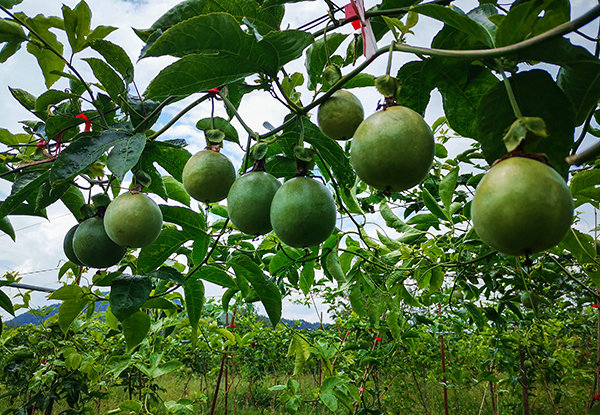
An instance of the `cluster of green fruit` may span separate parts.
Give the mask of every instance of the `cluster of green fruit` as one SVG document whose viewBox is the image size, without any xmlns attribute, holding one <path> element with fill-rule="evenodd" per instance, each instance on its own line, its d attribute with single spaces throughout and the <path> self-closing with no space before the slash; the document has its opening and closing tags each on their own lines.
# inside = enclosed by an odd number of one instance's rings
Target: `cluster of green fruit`
<svg viewBox="0 0 600 415">
<path fill-rule="evenodd" d="M 68 259 L 79 266 L 86 266 L 96 268 L 106 268 L 117 264 L 124 256 L 128 247 L 135 248 L 147 246 L 154 242 L 160 233 L 162 228 L 163 219 L 161 210 L 155 202 L 147 196 L 137 191 L 129 191 L 118 197 L 107 206 L 103 204 L 99 207 L 96 215 L 71 228 L 67 233 L 64 239 L 63 248 Z"/>
<path fill-rule="evenodd" d="M 563 178 L 551 167 L 542 161 L 523 155 L 519 157 L 510 157 L 496 164 L 479 184 L 472 205 L 472 218 L 475 231 L 484 242 L 500 252 L 510 255 L 527 255 L 548 249 L 558 244 L 565 236 L 571 225 L 574 205 L 570 192 Z M 345 140 L 353 137 L 351 149 L 351 161 L 358 177 L 372 187 L 387 192 L 395 192 L 409 189 L 423 180 L 431 167 L 435 148 L 433 134 L 421 116 L 407 107 L 391 106 L 372 115 L 363 121 L 363 109 L 359 99 L 349 92 L 339 90 L 319 107 L 318 120 L 322 132 L 332 139 Z"/>
<path fill-rule="evenodd" d="M 275 177 L 265 171 L 255 170 L 236 178 L 235 168 L 229 159 L 218 151 L 208 148 L 197 153 L 189 159 L 183 170 L 183 185 L 190 196 L 199 201 L 209 203 L 219 202 L 227 197 L 229 217 L 234 226 L 243 232 L 252 235 L 264 235 L 273 230 L 284 243 L 293 247 L 304 247 L 318 245 L 330 236 L 335 226 L 336 214 L 336 206 L 331 194 L 324 185 L 308 177 L 296 177 L 281 184 Z"/>
</svg>

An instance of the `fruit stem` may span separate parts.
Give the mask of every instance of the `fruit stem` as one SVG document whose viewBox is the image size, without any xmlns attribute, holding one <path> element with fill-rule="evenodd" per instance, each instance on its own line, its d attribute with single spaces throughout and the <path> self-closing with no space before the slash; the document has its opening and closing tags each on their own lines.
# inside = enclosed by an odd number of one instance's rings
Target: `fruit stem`
<svg viewBox="0 0 600 415">
<path fill-rule="evenodd" d="M 522 113 L 519 107 L 515 97 L 514 92 L 510 83 L 510 80 L 506 77 L 505 72 L 499 59 L 495 59 L 498 72 L 502 75 L 503 83 L 506 89 L 509 100 L 514 113 L 517 119 L 519 119 L 523 117 Z"/>
<path fill-rule="evenodd" d="M 323 30 L 323 35 L 324 47 L 327 61 L 327 65 L 331 65 L 330 55 L 329 52 L 326 35 L 329 24 L 329 22 L 328 22 Z"/>
<path fill-rule="evenodd" d="M 396 42 L 392 42 L 389 46 L 389 52 L 387 65 L 386 70 L 386 75 L 390 75 L 391 68 L 392 64 L 393 52 Z"/>
</svg>

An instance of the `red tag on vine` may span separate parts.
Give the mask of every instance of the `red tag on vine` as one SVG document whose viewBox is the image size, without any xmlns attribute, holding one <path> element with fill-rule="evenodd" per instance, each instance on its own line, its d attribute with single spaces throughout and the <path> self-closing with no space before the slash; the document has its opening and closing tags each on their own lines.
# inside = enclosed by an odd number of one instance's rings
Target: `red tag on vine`
<svg viewBox="0 0 600 415">
<path fill-rule="evenodd" d="M 377 42 L 369 21 L 366 17 L 365 12 L 364 0 L 351 0 L 350 4 L 345 7 L 346 18 L 348 18 L 349 13 L 353 15 L 351 17 L 358 16 L 359 20 L 352 22 L 354 28 L 356 29 L 361 28 L 363 44 L 363 52 L 366 58 L 369 59 L 375 55 L 377 47 Z M 357 21 L 360 25 L 356 25 Z"/>
<path fill-rule="evenodd" d="M 596 309 L 600 308 L 600 304 L 592 304 L 592 308 L 596 308 Z"/>
<path fill-rule="evenodd" d="M 358 13 L 353 4 L 351 3 L 350 3 L 345 6 L 345 20 L 349 20 L 353 18 L 358 17 Z M 361 28 L 361 24 L 360 19 L 359 19 L 352 21 L 352 25 L 355 30 L 357 30 Z"/>
<path fill-rule="evenodd" d="M 89 120 L 85 114 L 81 113 L 76 116 L 76 118 L 80 118 L 85 120 L 84 132 L 89 132 L 91 129 L 91 123 L 87 121 Z"/>
</svg>

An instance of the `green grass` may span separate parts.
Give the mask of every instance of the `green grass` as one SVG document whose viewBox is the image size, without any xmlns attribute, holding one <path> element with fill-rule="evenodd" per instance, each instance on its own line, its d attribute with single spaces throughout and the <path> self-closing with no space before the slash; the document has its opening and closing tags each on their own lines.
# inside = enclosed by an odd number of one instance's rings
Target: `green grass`
<svg viewBox="0 0 600 415">
<path fill-rule="evenodd" d="M 381 385 L 390 385 L 389 389 L 380 395 L 379 401 L 368 393 L 364 393 L 366 400 L 374 408 L 381 406 L 383 413 L 391 415 L 422 415 L 426 413 L 423 404 L 423 399 L 430 415 L 444 415 L 444 407 L 443 388 L 439 383 L 425 382 L 422 378 L 418 389 L 412 377 L 403 379 L 381 379 Z M 270 386 L 287 383 L 288 376 L 279 376 L 268 376 L 261 380 L 251 382 L 239 377 L 228 377 L 229 390 L 227 394 L 228 408 L 225 412 L 225 383 L 223 379 L 217 401 L 215 415 L 272 415 L 285 413 L 283 406 L 277 399 L 282 392 L 272 392 L 268 390 Z M 206 415 L 210 413 L 215 384 L 214 378 L 207 380 L 197 375 L 188 376 L 184 373 L 166 375 L 157 379 L 153 388 L 162 401 L 177 401 L 183 398 L 195 401 L 195 411 L 188 414 Z M 449 413 L 453 415 L 493 415 L 489 390 L 486 383 L 467 389 L 448 389 Z M 130 399 L 130 395 L 123 385 L 113 385 L 108 388 L 109 397 L 99 400 L 95 400 L 88 406 L 94 413 L 103 414 L 118 407 L 120 403 Z M 521 415 L 523 411 L 521 404 L 521 394 L 515 392 L 516 388 L 511 393 L 500 390 L 499 397 L 499 415 Z M 530 415 L 546 415 L 555 413 L 545 390 L 530 390 Z M 584 402 L 573 399 L 563 398 L 557 407 L 559 415 L 583 415 L 587 413 Z M 316 384 L 312 376 L 306 375 L 297 379 L 300 384 L 300 393 L 306 401 L 313 399 L 312 390 Z M 329 413 L 321 403 L 313 411 L 313 404 L 307 403 L 296 413 L 300 415 L 316 415 Z M 63 400 L 53 407 L 53 414 L 58 414 L 69 408 Z M 7 399 L 0 399 L 0 414 L 8 408 Z M 139 390 L 135 390 L 131 397 L 135 400 L 139 399 Z M 142 391 L 142 401 L 148 392 L 147 383 Z M 337 414 L 347 414 L 346 410 L 338 409 Z M 147 405 L 152 406 L 152 401 L 148 400 Z"/>
</svg>

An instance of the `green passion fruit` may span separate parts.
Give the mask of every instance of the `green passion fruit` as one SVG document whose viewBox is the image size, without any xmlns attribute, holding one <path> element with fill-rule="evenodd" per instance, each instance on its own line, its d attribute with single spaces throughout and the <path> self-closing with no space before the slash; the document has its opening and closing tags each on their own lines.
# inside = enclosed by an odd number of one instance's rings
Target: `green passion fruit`
<svg viewBox="0 0 600 415">
<path fill-rule="evenodd" d="M 536 308 L 540 302 L 540 298 L 538 294 L 536 293 L 523 292 L 520 297 L 521 304 L 526 308 L 531 309 L 535 308 L 534 307 L 535 304 Z"/>
<path fill-rule="evenodd" d="M 373 114 L 362 122 L 354 135 L 351 150 L 351 161 L 359 178 L 369 185 L 382 191 L 397 192 L 411 188 L 423 180 L 427 174 L 432 164 L 435 150 L 435 146 L 433 134 L 430 128 L 418 113 L 406 107 L 398 106 L 393 106 Z"/>
<path fill-rule="evenodd" d="M 323 134 L 335 140 L 347 140 L 353 137 L 356 130 L 364 118 L 364 110 L 360 101 L 356 96 L 349 92 L 341 90 L 338 90 L 332 94 L 330 98 L 323 103 L 319 107 L 317 116 L 318 124 Z"/>
<path fill-rule="evenodd" d="M 230 189 L 236 178 L 235 168 L 229 159 L 221 153 L 206 149 L 197 153 L 190 158 L 184 167 L 182 177 L 184 187 L 190 196 L 201 202 L 212 203 L 220 201 L 226 198 Z"/>
<path fill-rule="evenodd" d="M 270 219 L 270 210 L 272 201 L 275 194 L 282 184 L 273 176 L 267 172 L 257 171 L 248 173 L 238 178 L 231 187 L 227 199 L 227 206 L 229 217 L 234 226 L 241 231 L 247 234 L 254 235 L 263 235 L 271 231 L 272 227 Z"/>
<path fill-rule="evenodd" d="M 539 161 L 522 157 L 512 157 L 500 162 L 491 168 L 478 185 L 471 207 L 473 226 L 482 241 L 502 253 L 515 256 L 530 254 L 548 249 L 556 245 L 565 237 L 571 226 L 574 206 L 571 194 L 564 180 L 554 169 Z"/>
<path fill-rule="evenodd" d="M 63 249 L 65 254 L 70 261 L 80 266 L 85 266 L 77 257 L 73 249 L 73 237 L 79 225 L 75 225 L 69 230 L 65 236 L 63 244 Z"/>
<path fill-rule="evenodd" d="M 271 223 L 276 234 L 282 242 L 290 246 L 299 248 L 315 246 L 325 241 L 332 233 L 335 226 L 336 216 L 336 205 L 331 194 L 324 185 L 308 177 L 295 177 L 284 183 L 275 194 L 271 206 L 270 215 Z"/>
<path fill-rule="evenodd" d="M 77 257 L 84 265 L 95 268 L 107 268 L 117 264 L 124 257 L 127 248 L 119 245 L 112 241 L 106 233 L 102 218 L 98 217 L 93 217 L 80 224 L 74 234 L 73 239 L 73 251 Z"/>
<path fill-rule="evenodd" d="M 155 202 L 147 196 L 141 193 L 137 193 L 127 192 L 116 198 L 113 202 L 109 204 L 104 217 L 104 228 L 109 238 L 118 245 L 138 248 L 147 246 L 154 242 L 160 233 L 162 228 L 163 218 L 161 210 Z"/>
</svg>

